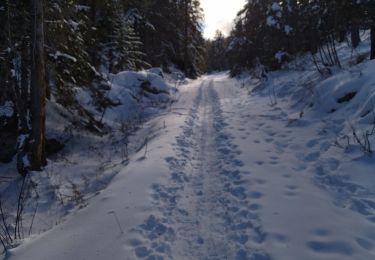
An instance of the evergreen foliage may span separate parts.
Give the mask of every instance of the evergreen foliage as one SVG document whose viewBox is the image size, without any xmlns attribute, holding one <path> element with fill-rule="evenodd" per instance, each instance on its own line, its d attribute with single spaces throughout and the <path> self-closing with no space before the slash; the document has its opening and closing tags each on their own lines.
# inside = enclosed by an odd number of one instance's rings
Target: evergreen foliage
<svg viewBox="0 0 375 260">
<path fill-rule="evenodd" d="M 357 47 L 360 42 L 359 29 L 373 29 L 375 21 L 374 2 L 370 0 L 346 0 L 342 1 L 334 0 L 325 1 L 321 0 L 286 0 L 282 1 L 270 0 L 248 0 L 244 8 L 239 12 L 229 39 L 227 51 L 231 71 L 233 76 L 244 70 L 250 69 L 260 64 L 264 65 L 268 70 L 278 69 L 283 63 L 304 52 L 311 52 L 317 63 L 318 70 L 322 72 L 333 66 L 341 66 L 336 51 L 336 42 L 346 40 L 347 35 L 350 35 L 352 46 Z"/>
<path fill-rule="evenodd" d="M 8 142 L 0 145 L 9 147 L 13 154 L 17 150 L 21 161 L 29 152 L 29 144 L 33 143 L 30 135 L 37 126 L 43 129 L 45 102 L 40 99 L 38 105 L 32 93 L 40 93 L 35 80 L 36 66 L 42 64 L 45 69 L 38 77 L 43 74 L 44 84 L 39 84 L 46 97 L 61 104 L 68 109 L 86 118 L 90 124 L 94 124 L 96 128 L 101 126 L 101 122 L 96 119 L 78 103 L 76 96 L 77 89 L 84 88 L 89 91 L 98 110 L 105 112 L 106 107 L 114 105 L 107 97 L 109 74 L 127 70 L 138 70 L 159 66 L 166 70 L 175 67 L 185 72 L 187 76 L 194 78 L 200 75 L 205 67 L 205 41 L 202 35 L 203 13 L 198 0 L 175 0 L 171 1 L 153 0 L 88 0 L 52 0 L 48 1 L 6 0 L 0 2 L 0 21 L 3 25 L 3 29 L 0 33 L 0 106 L 7 106 L 14 112 L 10 115 L 0 115 L 0 139 L 6 138 Z M 44 54 L 35 61 L 35 50 L 32 46 L 44 46 L 44 50 L 39 50 L 38 54 Z M 39 116 L 36 111 L 40 112 L 40 119 L 35 126 L 30 115 Z M 43 22 L 35 26 L 36 20 L 42 18 Z M 43 33 L 35 37 L 35 31 Z M 4 156 L 0 152 L 0 159 Z"/>
</svg>

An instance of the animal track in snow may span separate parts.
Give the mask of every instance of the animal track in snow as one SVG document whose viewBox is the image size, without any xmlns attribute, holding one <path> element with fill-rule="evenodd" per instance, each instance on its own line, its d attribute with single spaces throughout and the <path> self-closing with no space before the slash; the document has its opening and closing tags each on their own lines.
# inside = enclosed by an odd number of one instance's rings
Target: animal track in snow
<svg viewBox="0 0 375 260">
<path fill-rule="evenodd" d="M 348 255 L 352 255 L 353 253 L 353 249 L 351 245 L 343 241 L 311 241 L 307 242 L 307 245 L 313 252 L 323 254 L 331 254 Z"/>
</svg>

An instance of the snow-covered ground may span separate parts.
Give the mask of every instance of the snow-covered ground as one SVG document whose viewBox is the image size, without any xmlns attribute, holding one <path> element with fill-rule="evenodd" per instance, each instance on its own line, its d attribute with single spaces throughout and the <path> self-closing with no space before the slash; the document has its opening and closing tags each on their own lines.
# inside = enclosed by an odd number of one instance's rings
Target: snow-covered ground
<svg viewBox="0 0 375 260">
<path fill-rule="evenodd" d="M 48 165 L 40 172 L 30 172 L 24 180 L 17 172 L 15 157 L 12 162 L 5 164 L 0 163 L 0 207 L 1 205 L 0 238 L 6 239 L 5 244 L 11 247 L 20 244 L 22 239 L 40 234 L 65 221 L 65 217 L 80 208 L 86 207 L 91 198 L 97 194 L 109 184 L 116 174 L 128 164 L 128 155 L 137 151 L 147 144 L 147 138 L 152 138 L 152 132 L 160 125 L 154 124 L 142 125 L 148 119 L 166 112 L 178 93 L 172 85 L 176 82 L 167 74 L 168 80 L 160 78 L 158 68 L 151 71 L 133 72 L 123 72 L 111 76 L 110 88 L 107 95 L 117 105 L 102 111 L 97 111 L 95 101 L 89 89 L 80 88 L 75 90 L 76 98 L 79 104 L 90 113 L 92 118 L 102 122 L 103 128 L 98 128 L 79 110 L 61 106 L 53 99 L 47 102 L 47 138 L 56 142 L 63 142 L 64 148 L 48 157 Z M 13 114 L 12 104 L 6 103 L 0 110 L 0 116 Z M 17 214 L 21 210 L 19 225 L 16 225 Z"/>
<path fill-rule="evenodd" d="M 103 122 L 112 127 L 112 133 L 101 136 L 79 131 L 72 133 L 64 130 L 67 115 L 62 108 L 53 103 L 49 104 L 49 135 L 56 138 L 63 133 L 70 137 L 64 150 L 53 158 L 44 172 L 32 174 L 30 178 L 40 200 L 27 200 L 31 205 L 37 202 L 35 220 L 32 210 L 24 212 L 24 227 L 28 228 L 32 220 L 31 237 L 9 252 L 10 259 L 136 259 L 234 259 L 238 260 L 351 259 L 371 260 L 375 258 L 375 159 L 372 152 L 375 146 L 375 88 L 375 61 L 359 62 L 369 54 L 368 32 L 360 46 L 354 51 L 344 43 L 337 46 L 342 65 L 342 69 L 332 69 L 332 75 L 322 76 L 317 72 L 309 55 L 301 57 L 261 80 L 247 75 L 240 79 L 229 79 L 225 72 L 202 77 L 179 87 L 178 101 L 170 106 L 166 91 L 169 87 L 156 74 L 125 72 L 112 76 L 111 98 L 119 101 L 119 105 L 103 113 Z M 77 91 L 78 101 L 92 112 L 97 114 L 88 93 Z M 140 115 L 151 119 L 141 125 L 134 134 L 128 136 L 131 127 L 138 125 Z M 151 94 L 140 92 L 139 81 L 150 81 Z M 14 164 L 0 166 L 5 175 L 13 176 Z M 5 194 L 10 194 L 20 182 L 15 181 Z M 152 85 L 158 85 L 159 95 L 152 94 Z"/>
<path fill-rule="evenodd" d="M 299 104 L 291 106 L 290 94 L 283 97 L 283 93 L 297 89 L 297 83 L 316 76 L 315 72 L 279 72 L 271 75 L 267 85 L 275 87 L 283 85 L 283 91 L 276 89 L 277 104 L 270 105 L 269 94 L 250 95 L 242 82 L 229 78 L 224 73 L 204 77 L 180 88 L 180 101 L 172 105 L 171 112 L 157 117 L 145 124 L 143 129 L 150 129 L 147 147 L 131 155 L 128 166 L 113 178 L 108 188 L 90 200 L 87 207 L 75 212 L 66 221 L 44 234 L 23 244 L 9 253 L 11 259 L 159 259 L 252 259 L 256 260 L 277 259 L 373 259 L 375 255 L 375 195 L 373 168 L 375 161 L 372 156 L 366 154 L 353 142 L 345 150 L 336 143 L 338 136 L 346 133 L 345 122 L 341 117 L 340 109 L 347 109 L 348 105 L 338 108 L 335 112 L 323 113 L 320 105 L 303 106 Z M 370 74 L 373 63 L 369 62 L 363 73 Z M 348 118 L 355 115 L 345 112 Z"/>
</svg>

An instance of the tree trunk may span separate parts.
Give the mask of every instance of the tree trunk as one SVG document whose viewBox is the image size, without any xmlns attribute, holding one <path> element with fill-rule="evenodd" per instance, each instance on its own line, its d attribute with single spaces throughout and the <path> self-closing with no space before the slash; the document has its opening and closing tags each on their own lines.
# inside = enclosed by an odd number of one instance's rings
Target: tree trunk
<svg viewBox="0 0 375 260">
<path fill-rule="evenodd" d="M 339 30 L 338 37 L 338 41 L 341 43 L 345 41 L 346 35 L 346 31 L 344 30 L 340 31 Z"/>
<path fill-rule="evenodd" d="M 22 42 L 21 71 L 21 77 L 20 96 L 21 100 L 20 101 L 20 105 L 21 103 L 19 114 L 20 112 L 19 118 L 20 116 L 20 124 L 21 132 L 24 134 L 28 132 L 28 118 L 27 120 L 28 109 L 29 103 L 28 105 L 29 97 L 29 65 L 30 67 L 29 60 L 30 55 L 29 52 L 29 47 L 28 43 L 29 41 L 25 37 Z"/>
<path fill-rule="evenodd" d="M 375 59 L 375 25 L 371 27 L 371 55 L 370 59 L 373 60 L 371 59 Z"/>
<path fill-rule="evenodd" d="M 31 166 L 33 170 L 41 170 L 41 167 L 46 164 L 45 151 L 45 117 L 46 93 L 45 70 L 44 43 L 44 23 L 43 4 L 43 0 L 33 0 L 33 20 L 31 60 L 32 64 L 31 69 L 31 124 L 32 128 L 31 135 Z"/>
<path fill-rule="evenodd" d="M 184 21 L 185 19 L 184 28 L 184 47 L 184 67 L 185 73 L 187 73 L 189 77 L 190 76 L 188 71 L 189 61 L 188 45 L 189 29 L 189 4 L 188 0 L 185 0 L 184 5 Z"/>
<path fill-rule="evenodd" d="M 18 173 L 24 176 L 26 175 L 30 165 L 26 164 L 24 159 L 27 155 L 29 151 L 28 152 L 27 138 L 22 138 L 29 134 L 28 118 L 29 96 L 29 85 L 30 81 L 29 76 L 29 70 L 30 66 L 29 59 L 29 48 L 27 39 L 25 37 L 22 42 L 21 63 L 21 84 L 18 88 L 17 102 L 18 112 L 18 132 L 17 157 L 17 167 Z"/>
<path fill-rule="evenodd" d="M 353 26 L 351 29 L 351 37 L 352 47 L 354 48 L 358 47 L 358 46 L 361 41 L 360 37 L 359 28 L 358 26 Z"/>
<path fill-rule="evenodd" d="M 97 0 L 91 0 L 90 13 L 89 17 L 90 21 L 89 26 L 90 26 L 90 30 L 89 31 L 90 37 L 95 38 L 97 33 L 96 30 L 91 29 L 97 27 Z M 100 65 L 100 63 L 97 58 L 97 49 L 95 43 L 90 43 L 89 53 L 91 60 L 95 67 Z"/>
</svg>

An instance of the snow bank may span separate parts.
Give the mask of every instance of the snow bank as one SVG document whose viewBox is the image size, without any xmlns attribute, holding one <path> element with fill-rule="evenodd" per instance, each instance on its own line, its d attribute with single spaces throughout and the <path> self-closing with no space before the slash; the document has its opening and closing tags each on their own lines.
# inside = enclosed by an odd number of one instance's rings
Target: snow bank
<svg viewBox="0 0 375 260">
<path fill-rule="evenodd" d="M 348 147 L 358 150 L 361 157 L 364 151 L 368 154 L 370 150 L 375 152 L 375 73 L 375 61 L 370 61 L 370 34 L 367 30 L 361 33 L 362 42 L 354 51 L 351 46 L 345 42 L 337 44 L 337 51 L 341 64 L 341 68 L 335 67 L 329 68 L 329 73 L 322 75 L 318 72 L 312 58 L 311 54 L 305 54 L 283 65 L 281 70 L 265 73 L 262 68 L 253 69 L 252 76 L 244 74 L 240 77 L 240 84 L 242 88 L 247 88 L 252 95 L 258 95 L 269 99 L 269 104 L 283 110 L 288 116 L 288 121 L 300 126 L 309 126 L 323 122 L 326 134 L 332 135 L 332 143 L 338 142 L 346 151 Z"/>
<path fill-rule="evenodd" d="M 159 74 L 160 70 L 153 69 L 149 71 L 136 72 L 130 71 L 126 71 L 111 75 L 111 81 L 113 85 L 113 91 L 111 91 L 111 94 L 116 94 L 116 90 L 118 87 L 132 89 L 138 91 L 140 90 L 140 87 L 143 82 L 150 82 L 153 88 L 154 88 L 161 92 L 167 92 L 168 94 L 169 89 L 168 85 L 162 78 Z"/>
<path fill-rule="evenodd" d="M 20 233 L 26 237 L 38 234 L 52 228 L 58 223 L 63 222 L 65 218 L 70 212 L 87 206 L 90 198 L 104 189 L 121 170 L 127 165 L 130 156 L 141 149 L 154 126 L 150 126 L 151 130 L 143 125 L 140 131 L 134 132 L 142 123 L 161 112 L 169 105 L 176 90 L 169 82 L 169 75 L 163 75 L 161 70 L 157 68 L 139 72 L 126 71 L 110 76 L 109 88 L 102 93 L 116 104 L 102 112 L 98 110 L 92 92 L 89 88 L 74 88 L 75 98 L 80 107 L 76 109 L 63 106 L 54 101 L 54 97 L 47 101 L 46 139 L 63 143 L 62 150 L 48 157 L 48 164 L 43 171 L 28 174 L 26 186 L 31 188 L 23 212 L 23 227 Z M 17 200 L 22 184 L 22 179 L 17 172 L 15 157 L 12 162 L 0 165 L 1 176 L 5 181 L 0 182 L 0 190 L 3 199 L 2 203 L 8 223 L 11 225 L 15 222 L 17 210 Z M 0 106 L 0 118 L 13 116 L 14 105 L 9 102 Z M 86 129 L 91 123 L 92 118 L 104 124 L 103 130 L 94 134 Z"/>
<path fill-rule="evenodd" d="M 104 94 L 115 104 L 104 111 L 98 111 L 95 102 L 88 89 L 80 88 L 75 88 L 75 96 L 78 103 L 97 118 L 110 127 L 114 127 L 125 124 L 131 124 L 138 121 L 142 118 L 147 117 L 156 113 L 163 109 L 174 99 L 171 94 L 176 93 L 176 88 L 171 86 L 170 82 L 176 81 L 169 75 L 165 76 L 160 68 L 153 68 L 149 70 L 137 72 L 133 71 L 124 71 L 117 74 L 109 74 L 109 81 L 110 89 Z"/>
<path fill-rule="evenodd" d="M 374 109 L 375 101 L 375 78 L 374 74 L 375 68 L 375 61 L 369 61 L 356 66 L 347 71 L 343 71 L 321 82 L 316 88 L 314 102 L 317 106 L 313 108 L 315 112 L 332 113 L 336 113 L 335 117 L 341 117 L 353 122 L 351 123 L 370 124 L 375 124 L 375 113 Z"/>
<path fill-rule="evenodd" d="M 111 75 L 110 77 L 111 85 L 111 89 L 108 94 L 108 97 L 114 101 L 118 105 L 109 109 L 106 113 L 105 120 L 107 123 L 122 122 L 134 120 L 144 115 L 149 113 L 150 110 L 156 110 L 151 108 L 164 108 L 166 104 L 168 104 L 170 100 L 170 94 L 172 87 L 162 78 L 162 74 L 160 69 L 155 68 L 148 71 L 136 72 L 130 71 L 126 71 Z"/>
</svg>

